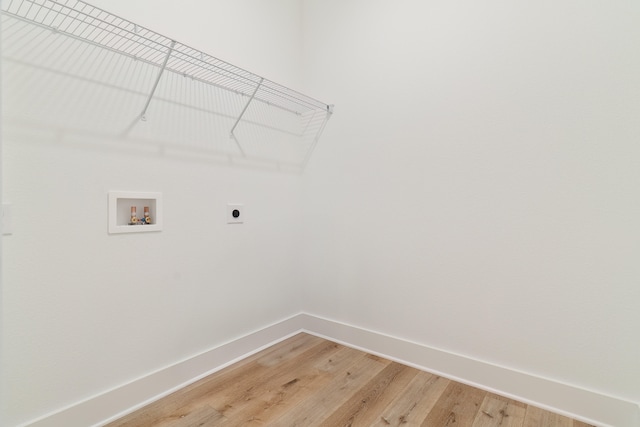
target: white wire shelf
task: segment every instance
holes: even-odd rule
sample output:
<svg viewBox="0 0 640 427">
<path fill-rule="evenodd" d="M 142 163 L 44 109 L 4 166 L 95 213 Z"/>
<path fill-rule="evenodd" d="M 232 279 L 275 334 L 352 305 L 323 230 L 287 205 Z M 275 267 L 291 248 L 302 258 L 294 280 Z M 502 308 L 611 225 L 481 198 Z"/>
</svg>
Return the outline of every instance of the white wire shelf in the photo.
<svg viewBox="0 0 640 427">
<path fill-rule="evenodd" d="M 46 80 L 59 86 L 64 84 L 67 95 L 77 92 L 77 99 L 87 98 L 87 83 L 102 87 L 96 94 L 107 91 L 125 105 L 123 91 L 127 93 L 126 107 L 118 107 L 127 118 L 120 117 L 108 126 L 121 127 L 121 134 L 134 138 L 162 138 L 172 134 L 177 139 L 202 142 L 231 135 L 238 155 L 264 157 L 265 149 L 259 143 L 300 143 L 296 150 L 302 163 L 306 163 L 332 112 L 332 106 L 228 63 L 80 0 L 2 0 L 3 60 L 16 69 L 15 75 L 23 75 L 28 70 L 37 70 L 39 81 Z M 200 119 L 209 115 L 210 129 L 194 136 L 192 130 L 187 138 L 179 126 L 192 126 L 196 116 Z M 30 82 L 22 82 L 26 94 L 36 79 L 32 78 Z M 87 104 L 102 104 L 101 100 L 92 98 Z M 174 129 L 167 129 L 167 121 L 173 122 Z M 187 79 L 189 83 L 180 82 L 179 78 Z M 205 91 L 211 99 L 203 99 Z M 73 126 L 67 122 L 57 126 Z M 69 111 L 69 117 L 77 112 Z M 116 113 L 103 113 L 112 116 Z"/>
</svg>

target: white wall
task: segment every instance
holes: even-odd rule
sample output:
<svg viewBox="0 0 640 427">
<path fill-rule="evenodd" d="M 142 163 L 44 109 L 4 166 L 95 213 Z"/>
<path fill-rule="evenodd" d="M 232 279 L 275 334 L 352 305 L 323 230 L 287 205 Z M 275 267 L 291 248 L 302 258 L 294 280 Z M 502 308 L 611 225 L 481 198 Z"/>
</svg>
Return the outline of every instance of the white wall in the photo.
<svg viewBox="0 0 640 427">
<path fill-rule="evenodd" d="M 297 90 L 301 89 L 301 68 L 300 55 L 302 51 L 303 41 L 301 36 L 302 16 L 302 6 L 300 1 L 286 0 L 271 0 L 267 2 L 256 0 L 241 0 L 237 1 L 219 0 L 212 1 L 188 0 L 177 2 L 159 2 L 151 0 L 97 0 L 90 3 L 109 12 L 141 25 L 242 68 Z"/>
<path fill-rule="evenodd" d="M 2 319 L 3 297 L 3 261 L 2 257 L 3 251 L 3 236 L 5 231 L 4 220 L 4 207 L 3 207 L 2 214 L 3 218 L 0 218 L 0 320 Z M 3 125 L 1 117 L 2 116 L 3 98 L 0 92 L 0 203 L 4 203 L 3 190 L 3 148 Z M 1 378 L 4 378 L 3 355 L 4 339 L 2 331 L 0 329 L 0 403 L 5 400 L 4 393 L 5 393 Z M 2 67 L 0 65 L 0 88 L 2 87 L 3 79 Z M 0 18 L 0 36 L 3 26 Z M 3 416 L 0 414 L 0 423 L 3 423 Z"/>
<path fill-rule="evenodd" d="M 640 285 L 640 200 L 638 196 L 640 169 L 640 3 L 633 1 L 432 1 L 308 0 L 304 2 L 305 73 L 308 92 L 319 93 L 336 105 L 336 111 L 305 175 L 306 298 L 305 311 L 449 351 L 640 403 Z"/>
<path fill-rule="evenodd" d="M 637 1 L 609 2 L 566 0 L 561 2 L 312 0 L 184 2 L 94 0 L 95 4 L 200 49 L 338 106 L 303 177 L 159 155 L 144 157 L 128 151 L 34 139 L 4 138 L 4 199 L 13 203 L 14 234 L 3 239 L 3 364 L 5 425 L 14 425 L 74 403 L 303 310 L 319 315 L 640 403 L 639 280 L 640 202 L 636 196 L 639 171 L 640 56 Z M 106 235 L 106 192 L 112 190 L 163 191 L 165 203 L 165 228 L 160 234 Z M 251 220 L 239 227 L 224 224 L 224 205 L 229 201 L 246 203 Z M 184 222 L 195 214 L 210 218 L 209 223 Z"/>
<path fill-rule="evenodd" d="M 20 129 L 5 136 L 3 154 L 5 200 L 12 202 L 15 215 L 13 236 L 4 237 L 2 331 L 4 345 L 3 380 L 6 397 L 1 408 L 6 426 L 25 422 L 110 389 L 296 313 L 299 307 L 299 275 L 294 260 L 299 249 L 298 211 L 301 183 L 300 175 L 209 162 L 207 158 L 194 161 L 152 151 L 146 156 L 117 144 L 117 149 L 105 144 L 67 144 L 41 135 L 25 138 L 30 132 Z M 265 3 L 258 1 L 176 2 L 96 0 L 92 3 L 191 45 L 294 88 L 300 85 L 300 3 L 294 0 Z M 159 191 L 164 195 L 164 228 L 163 232 L 122 235 L 107 235 L 107 194 L 108 190 Z M 226 225 L 226 202 L 245 203 L 248 217 L 244 225 Z"/>
</svg>

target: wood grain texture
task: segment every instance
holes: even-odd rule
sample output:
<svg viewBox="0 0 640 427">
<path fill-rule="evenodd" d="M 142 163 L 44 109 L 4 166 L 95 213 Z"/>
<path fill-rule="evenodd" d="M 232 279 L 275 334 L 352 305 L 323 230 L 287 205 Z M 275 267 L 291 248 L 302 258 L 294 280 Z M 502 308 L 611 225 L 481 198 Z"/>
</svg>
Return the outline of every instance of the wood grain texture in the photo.
<svg viewBox="0 0 640 427">
<path fill-rule="evenodd" d="M 496 395 L 488 394 L 485 398 L 474 420 L 472 427 L 494 427 L 498 426 L 505 427 L 519 427 L 523 426 L 526 410 L 526 405 L 522 403 Z"/>
<path fill-rule="evenodd" d="M 419 371 L 407 388 L 397 395 L 393 401 L 386 407 L 379 419 L 371 425 L 382 427 L 406 425 L 410 426 L 419 425 L 427 417 L 438 401 L 450 382 L 449 380 L 423 371 Z"/>
<path fill-rule="evenodd" d="M 380 418 L 380 414 L 395 397 L 403 391 L 417 374 L 416 370 L 394 362 L 388 364 L 379 374 L 369 380 L 358 392 L 331 413 L 319 426 L 325 427 L 344 426 L 357 424 L 362 425 L 371 425 Z"/>
<path fill-rule="evenodd" d="M 273 426 L 277 427 L 314 426 L 327 427 L 360 426 L 499 427 L 591 427 L 584 423 L 459 383 L 307 334 L 299 334 L 213 374 L 108 425 L 106 427 L 124 427 Z"/>
<path fill-rule="evenodd" d="M 479 411 L 487 392 L 455 382 L 451 382 L 445 390 L 435 406 L 421 425 L 424 426 L 439 426 L 444 427 L 465 425 L 471 427 L 476 415 Z"/>
</svg>

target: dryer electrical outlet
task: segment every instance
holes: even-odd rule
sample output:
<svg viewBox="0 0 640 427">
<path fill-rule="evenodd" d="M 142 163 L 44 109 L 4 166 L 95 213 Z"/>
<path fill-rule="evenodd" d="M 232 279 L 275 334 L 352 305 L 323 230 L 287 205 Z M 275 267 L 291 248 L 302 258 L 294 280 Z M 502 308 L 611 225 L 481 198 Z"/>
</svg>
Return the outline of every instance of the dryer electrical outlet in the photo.
<svg viewBox="0 0 640 427">
<path fill-rule="evenodd" d="M 240 224 L 244 222 L 245 216 L 245 210 L 244 205 L 240 204 L 232 204 L 230 202 L 227 206 L 227 224 Z"/>
</svg>

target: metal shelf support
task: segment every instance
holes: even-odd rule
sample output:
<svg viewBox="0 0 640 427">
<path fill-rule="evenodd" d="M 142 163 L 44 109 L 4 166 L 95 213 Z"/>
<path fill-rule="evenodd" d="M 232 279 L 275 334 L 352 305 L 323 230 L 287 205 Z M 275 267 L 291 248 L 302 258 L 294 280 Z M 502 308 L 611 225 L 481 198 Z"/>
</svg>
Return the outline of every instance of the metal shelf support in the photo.
<svg viewBox="0 0 640 427">
<path fill-rule="evenodd" d="M 77 91 L 76 103 L 67 103 L 62 99 L 50 99 L 59 126 L 71 125 L 87 131 L 86 125 L 76 125 L 77 117 L 91 115 L 93 110 L 105 120 L 97 120 L 94 127 L 102 132 L 124 129 L 118 136 L 144 141 L 180 144 L 202 150 L 215 150 L 243 157 L 248 161 L 267 159 L 299 165 L 302 159 L 307 162 L 332 112 L 332 106 L 212 56 L 80 0 L 0 0 L 3 41 L 2 58 L 60 79 L 69 84 L 68 92 Z M 111 96 L 120 100 L 119 111 L 105 110 Z M 187 85 L 177 79 L 183 77 L 191 79 Z M 237 150 L 229 141 L 227 135 L 236 142 Z M 99 99 L 87 100 L 93 94 L 98 94 Z M 90 85 L 91 92 L 81 85 Z"/>
<path fill-rule="evenodd" d="M 146 113 L 157 88 L 160 80 L 170 58 L 174 48 L 176 41 L 172 40 L 166 56 L 157 76 L 151 91 L 146 102 L 144 107 L 140 115 L 140 119 L 143 121 L 146 121 Z"/>
<path fill-rule="evenodd" d="M 246 154 L 242 148 L 234 132 L 240 121 L 244 115 L 249 106 L 255 97 L 256 94 L 260 88 L 265 78 L 261 78 L 255 89 L 238 117 L 235 122 L 230 132 L 230 136 L 236 143 L 240 151 L 245 158 Z"/>
</svg>

